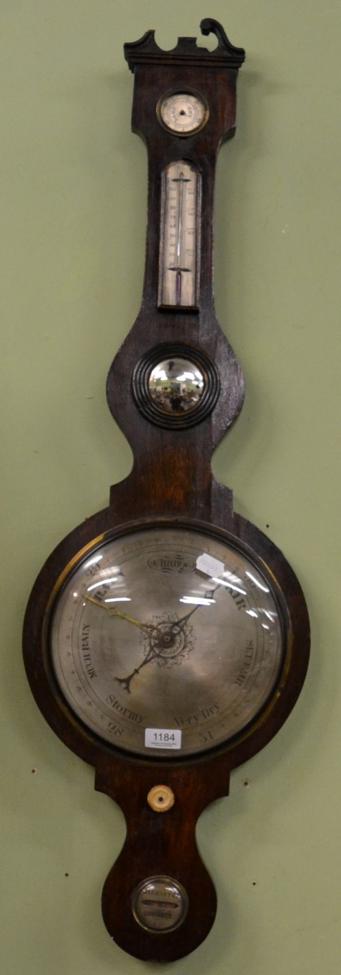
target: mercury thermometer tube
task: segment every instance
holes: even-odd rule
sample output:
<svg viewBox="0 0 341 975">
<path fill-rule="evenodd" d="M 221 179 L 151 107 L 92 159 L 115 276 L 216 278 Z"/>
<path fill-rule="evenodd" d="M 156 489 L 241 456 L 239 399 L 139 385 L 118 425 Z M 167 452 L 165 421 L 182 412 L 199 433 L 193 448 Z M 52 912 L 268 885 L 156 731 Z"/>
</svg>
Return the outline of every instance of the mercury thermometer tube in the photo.
<svg viewBox="0 0 341 975">
<path fill-rule="evenodd" d="M 198 303 L 198 286 L 200 243 L 201 176 L 193 166 L 182 160 L 168 164 L 162 175 L 161 202 L 160 250 L 159 261 L 159 289 L 158 302 L 160 307 L 189 308 L 196 308 Z"/>
</svg>

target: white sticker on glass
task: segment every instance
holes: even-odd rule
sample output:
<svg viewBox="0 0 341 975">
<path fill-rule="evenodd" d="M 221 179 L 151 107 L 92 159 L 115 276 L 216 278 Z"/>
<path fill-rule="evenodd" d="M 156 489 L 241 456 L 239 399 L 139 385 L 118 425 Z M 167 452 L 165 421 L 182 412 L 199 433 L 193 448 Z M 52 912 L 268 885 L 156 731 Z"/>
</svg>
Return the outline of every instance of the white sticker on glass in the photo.
<svg viewBox="0 0 341 975">
<path fill-rule="evenodd" d="M 207 553 L 204 553 L 198 557 L 196 561 L 196 568 L 203 573 L 211 577 L 218 577 L 222 575 L 224 571 L 225 567 L 224 563 L 217 559 Z"/>
<path fill-rule="evenodd" d="M 181 748 L 182 731 L 176 729 L 145 728 L 145 747 L 148 748 L 177 749 Z"/>
</svg>

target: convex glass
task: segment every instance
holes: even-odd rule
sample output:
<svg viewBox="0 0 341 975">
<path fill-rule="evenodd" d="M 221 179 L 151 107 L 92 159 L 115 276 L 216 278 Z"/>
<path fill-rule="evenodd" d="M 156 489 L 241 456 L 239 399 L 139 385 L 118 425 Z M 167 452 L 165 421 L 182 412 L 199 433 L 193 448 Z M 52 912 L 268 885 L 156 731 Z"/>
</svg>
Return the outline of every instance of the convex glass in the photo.
<svg viewBox="0 0 341 975">
<path fill-rule="evenodd" d="M 246 727 L 264 705 L 278 678 L 282 657 L 282 631 L 277 602 L 268 582 L 241 549 L 230 546 L 219 538 L 196 530 L 163 527 L 138 531 L 105 543 L 77 567 L 57 596 L 51 627 L 51 644 L 53 664 L 58 683 L 69 705 L 84 723 L 102 738 L 126 750 L 151 756 L 161 754 L 170 758 L 204 751 L 228 740 Z"/>
</svg>

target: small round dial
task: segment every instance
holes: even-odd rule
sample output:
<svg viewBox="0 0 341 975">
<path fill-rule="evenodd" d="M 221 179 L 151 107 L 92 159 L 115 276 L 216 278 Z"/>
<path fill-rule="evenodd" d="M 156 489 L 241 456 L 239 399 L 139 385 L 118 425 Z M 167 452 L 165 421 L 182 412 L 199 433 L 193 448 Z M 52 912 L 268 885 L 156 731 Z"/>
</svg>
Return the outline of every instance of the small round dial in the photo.
<svg viewBox="0 0 341 975">
<path fill-rule="evenodd" d="M 206 122 L 208 117 L 208 109 L 202 100 L 197 96 L 193 94 L 185 92 L 178 92 L 164 97 L 159 104 L 158 113 L 163 125 L 171 131 L 183 136 L 192 134 L 202 128 Z"/>
<path fill-rule="evenodd" d="M 52 661 L 58 684 L 69 705 L 82 721 L 103 739 L 125 750 L 152 757 L 161 754 L 169 758 L 199 753 L 229 740 L 248 725 L 261 710 L 276 685 L 283 657 L 283 634 L 278 605 L 269 583 L 242 550 L 231 546 L 221 539 L 196 530 L 161 527 L 141 530 L 103 543 L 71 573 L 58 594 L 50 630 Z"/>
</svg>

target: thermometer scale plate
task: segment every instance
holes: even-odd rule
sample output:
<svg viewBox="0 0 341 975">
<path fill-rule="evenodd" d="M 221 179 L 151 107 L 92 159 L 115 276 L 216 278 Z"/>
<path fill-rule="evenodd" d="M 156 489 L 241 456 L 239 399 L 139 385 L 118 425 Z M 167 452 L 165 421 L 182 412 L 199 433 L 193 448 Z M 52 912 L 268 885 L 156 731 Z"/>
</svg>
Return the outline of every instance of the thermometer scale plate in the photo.
<svg viewBox="0 0 341 975">
<path fill-rule="evenodd" d="M 200 260 L 201 192 L 201 176 L 192 165 L 181 160 L 169 164 L 162 175 L 159 274 L 159 306 L 174 308 L 197 308 Z"/>
</svg>

